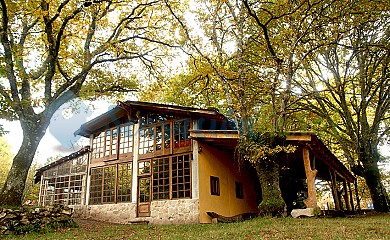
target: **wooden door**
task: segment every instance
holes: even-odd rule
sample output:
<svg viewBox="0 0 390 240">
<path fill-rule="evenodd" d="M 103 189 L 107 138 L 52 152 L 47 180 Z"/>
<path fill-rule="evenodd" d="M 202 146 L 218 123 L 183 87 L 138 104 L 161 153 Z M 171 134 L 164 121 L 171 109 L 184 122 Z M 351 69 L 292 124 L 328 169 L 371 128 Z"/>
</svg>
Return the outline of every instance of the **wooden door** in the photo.
<svg viewBox="0 0 390 240">
<path fill-rule="evenodd" d="M 140 217 L 148 217 L 150 216 L 150 212 L 151 192 L 151 181 L 150 176 L 146 177 L 140 177 L 138 180 L 138 197 L 137 216 Z"/>
</svg>

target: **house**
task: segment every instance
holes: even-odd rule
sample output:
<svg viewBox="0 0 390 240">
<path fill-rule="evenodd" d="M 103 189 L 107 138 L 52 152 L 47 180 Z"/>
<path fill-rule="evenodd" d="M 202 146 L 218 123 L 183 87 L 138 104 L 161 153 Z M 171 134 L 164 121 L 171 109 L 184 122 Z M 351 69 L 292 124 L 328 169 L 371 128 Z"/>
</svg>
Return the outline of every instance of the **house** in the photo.
<svg viewBox="0 0 390 240">
<path fill-rule="evenodd" d="M 39 200 L 40 205 L 65 204 L 73 207 L 77 216 L 119 223 L 148 222 L 159 224 L 174 223 L 210 223 L 212 219 L 207 212 L 229 217 L 246 213 L 256 213 L 261 197 L 261 190 L 255 170 L 251 165 L 241 166 L 234 160 L 234 151 L 239 137 L 234 125 L 224 116 L 215 110 L 201 109 L 133 101 L 118 102 L 116 107 L 100 116 L 82 125 L 75 133 L 90 139 L 91 145 L 38 170 L 36 179 L 41 185 Z M 345 191 L 354 178 L 351 174 L 323 144 L 313 133 L 296 133 L 289 134 L 288 140 L 297 145 L 300 150 L 286 162 L 289 179 L 288 183 L 292 183 L 291 179 L 305 179 L 303 159 L 307 156 L 318 171 L 317 177 L 333 182 L 335 194 L 339 193 L 339 182 L 345 183 L 344 194 L 349 199 L 336 197 L 338 200 L 346 202 L 345 206 L 351 206 L 351 197 Z M 295 201 L 298 188 L 289 186 L 289 203 Z M 292 157 L 298 161 L 291 161 Z"/>
</svg>

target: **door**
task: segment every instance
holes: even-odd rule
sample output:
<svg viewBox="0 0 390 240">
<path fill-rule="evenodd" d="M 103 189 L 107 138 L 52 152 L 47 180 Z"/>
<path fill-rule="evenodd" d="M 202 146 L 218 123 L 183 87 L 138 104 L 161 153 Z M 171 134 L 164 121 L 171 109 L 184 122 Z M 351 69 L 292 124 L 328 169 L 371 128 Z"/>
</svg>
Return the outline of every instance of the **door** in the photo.
<svg viewBox="0 0 390 240">
<path fill-rule="evenodd" d="M 150 184 L 151 186 L 151 181 L 150 176 L 146 177 L 140 177 L 138 180 L 138 197 L 137 216 L 140 217 L 149 217 L 150 215 L 150 209 L 151 193 L 151 189 Z"/>
</svg>

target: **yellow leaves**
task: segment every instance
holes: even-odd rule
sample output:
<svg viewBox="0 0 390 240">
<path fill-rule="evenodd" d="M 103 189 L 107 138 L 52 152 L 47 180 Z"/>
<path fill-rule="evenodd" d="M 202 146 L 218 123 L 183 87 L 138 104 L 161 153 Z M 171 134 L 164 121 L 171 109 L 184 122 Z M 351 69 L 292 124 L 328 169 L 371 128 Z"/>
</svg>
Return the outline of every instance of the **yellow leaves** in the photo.
<svg viewBox="0 0 390 240">
<path fill-rule="evenodd" d="M 246 139 L 243 138 L 239 140 L 238 149 L 239 156 L 244 158 L 252 163 L 257 163 L 261 161 L 265 161 L 268 160 L 272 161 L 271 159 L 279 154 L 284 153 L 289 154 L 287 153 L 292 153 L 296 150 L 295 146 L 288 144 L 275 144 L 275 141 L 280 141 L 283 142 L 283 137 L 277 137 L 278 140 L 272 138 L 264 136 L 260 136 L 252 138 L 247 137 Z"/>
</svg>

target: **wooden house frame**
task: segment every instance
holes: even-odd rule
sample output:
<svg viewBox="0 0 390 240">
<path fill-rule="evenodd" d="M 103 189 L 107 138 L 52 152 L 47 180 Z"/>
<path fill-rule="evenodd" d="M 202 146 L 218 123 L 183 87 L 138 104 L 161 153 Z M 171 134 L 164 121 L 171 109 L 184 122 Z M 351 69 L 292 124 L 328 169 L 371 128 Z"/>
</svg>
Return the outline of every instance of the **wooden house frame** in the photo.
<svg viewBox="0 0 390 240">
<path fill-rule="evenodd" d="M 239 137 L 234 125 L 226 117 L 214 110 L 192 108 L 142 102 L 127 101 L 118 103 L 116 107 L 100 116 L 82 125 L 75 133 L 90 139 L 90 149 L 85 149 L 38 170 L 36 179 L 41 181 L 40 204 L 60 203 L 72 205 L 77 215 L 81 217 L 121 223 L 142 222 L 150 222 L 158 224 L 177 223 L 208 223 L 212 221 L 209 213 L 213 212 L 228 217 L 246 213 L 256 213 L 260 198 L 259 193 L 260 189 L 255 170 L 252 166 L 239 167 L 234 158 L 234 151 Z M 87 161 L 82 184 L 83 185 L 82 200 L 75 202 L 47 202 L 48 189 L 46 184 L 48 172 L 64 163 L 83 155 Z M 347 187 L 354 178 L 349 172 L 330 152 L 313 133 L 291 133 L 287 140 L 309 151 L 309 156 L 316 156 L 318 160 L 311 160 L 320 167 L 317 177 L 323 177 L 327 179 L 334 179 L 335 191 L 338 181 L 344 181 Z M 316 155 L 320 151 L 326 151 L 326 159 Z M 306 150 L 300 152 L 305 160 Z M 352 199 L 348 198 L 349 205 Z"/>
</svg>

